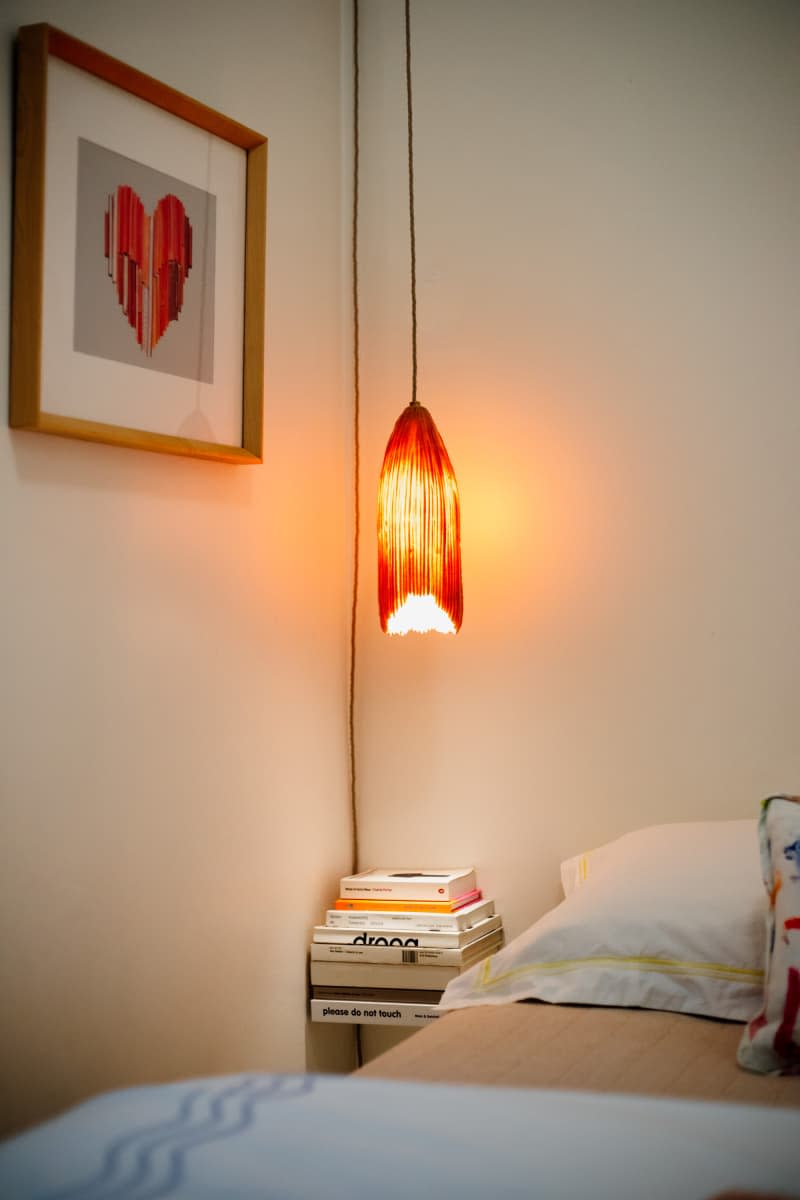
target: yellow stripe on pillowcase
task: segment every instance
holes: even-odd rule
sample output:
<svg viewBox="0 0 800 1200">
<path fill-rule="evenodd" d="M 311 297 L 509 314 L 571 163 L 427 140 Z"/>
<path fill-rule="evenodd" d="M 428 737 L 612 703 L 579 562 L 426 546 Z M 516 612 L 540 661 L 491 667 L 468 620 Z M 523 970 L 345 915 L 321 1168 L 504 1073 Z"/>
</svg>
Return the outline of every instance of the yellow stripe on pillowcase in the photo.
<svg viewBox="0 0 800 1200">
<path fill-rule="evenodd" d="M 688 962 L 644 956 L 599 956 L 527 964 L 492 976 L 491 971 L 493 955 L 486 959 L 477 975 L 475 983 L 476 988 L 488 989 L 501 982 L 530 973 L 559 974 L 587 967 L 615 966 L 625 970 L 634 970 L 680 976 L 685 975 L 718 978 L 736 982 L 741 981 L 761 982 L 764 976 L 763 969 L 744 968 L 714 963 Z"/>
</svg>

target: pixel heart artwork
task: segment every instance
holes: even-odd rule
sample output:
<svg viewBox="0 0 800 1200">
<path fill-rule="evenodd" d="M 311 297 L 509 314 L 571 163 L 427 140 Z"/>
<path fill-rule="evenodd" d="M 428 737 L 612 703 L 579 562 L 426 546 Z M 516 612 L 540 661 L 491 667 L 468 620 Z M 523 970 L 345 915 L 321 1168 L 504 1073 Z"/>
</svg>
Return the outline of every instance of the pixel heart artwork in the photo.
<svg viewBox="0 0 800 1200">
<path fill-rule="evenodd" d="M 79 139 L 75 267 L 74 350 L 144 370 L 211 384 L 214 378 L 215 326 L 216 196 L 175 175 L 171 175 L 84 139 Z"/>
<path fill-rule="evenodd" d="M 138 193 L 128 184 L 121 184 L 108 197 L 104 220 L 104 250 L 109 276 L 115 288 L 121 316 L 131 326 L 139 346 L 146 355 L 150 355 L 171 324 L 179 319 L 184 301 L 184 290 L 192 265 L 192 227 L 181 200 L 171 192 L 159 199 L 152 214 L 148 214 Z"/>
</svg>

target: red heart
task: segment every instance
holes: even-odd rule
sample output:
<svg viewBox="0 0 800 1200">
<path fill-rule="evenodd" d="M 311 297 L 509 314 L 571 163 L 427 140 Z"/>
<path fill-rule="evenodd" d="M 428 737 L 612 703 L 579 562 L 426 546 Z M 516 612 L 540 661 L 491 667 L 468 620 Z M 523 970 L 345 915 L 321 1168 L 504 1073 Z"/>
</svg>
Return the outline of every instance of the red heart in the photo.
<svg viewBox="0 0 800 1200">
<path fill-rule="evenodd" d="M 164 195 L 157 203 L 152 217 L 148 216 L 137 193 L 127 185 L 119 185 L 115 193 L 108 196 L 104 225 L 104 243 L 109 275 L 115 285 L 119 303 L 143 351 L 149 356 L 171 322 L 178 319 L 183 306 L 184 285 L 192 265 L 192 227 L 181 201 L 173 194 Z"/>
</svg>

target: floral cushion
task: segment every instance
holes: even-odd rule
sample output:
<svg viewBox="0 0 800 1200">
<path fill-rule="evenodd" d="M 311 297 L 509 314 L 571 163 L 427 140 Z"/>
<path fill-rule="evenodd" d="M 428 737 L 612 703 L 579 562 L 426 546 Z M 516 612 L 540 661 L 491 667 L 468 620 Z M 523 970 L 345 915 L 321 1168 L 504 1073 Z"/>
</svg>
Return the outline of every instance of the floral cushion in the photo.
<svg viewBox="0 0 800 1200">
<path fill-rule="evenodd" d="M 759 826 L 762 868 L 769 904 L 767 919 L 766 960 L 763 1004 L 760 1011 L 747 1025 L 738 1049 L 738 1061 L 744 1067 L 753 1071 L 772 1074 L 800 1074 L 800 796 L 774 796 L 764 801 Z"/>
</svg>

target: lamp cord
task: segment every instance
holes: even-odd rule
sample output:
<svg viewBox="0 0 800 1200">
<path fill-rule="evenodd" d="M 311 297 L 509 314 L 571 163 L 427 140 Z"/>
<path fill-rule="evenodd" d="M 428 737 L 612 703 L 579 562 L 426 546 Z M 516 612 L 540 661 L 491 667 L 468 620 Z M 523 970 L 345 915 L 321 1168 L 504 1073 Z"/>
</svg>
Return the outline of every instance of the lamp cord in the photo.
<svg viewBox="0 0 800 1200">
<path fill-rule="evenodd" d="M 348 716 L 349 768 L 351 822 L 351 871 L 357 873 L 359 866 L 359 850 L 356 772 L 355 733 L 356 635 L 359 581 L 360 505 L 360 351 L 358 244 L 359 180 L 359 0 L 353 0 L 353 166 L 352 243 L 353 383 L 354 527 L 349 660 Z M 356 1067 L 360 1068 L 364 1063 L 360 1025 L 354 1025 Z"/>
<path fill-rule="evenodd" d="M 356 633 L 359 583 L 360 507 L 360 335 L 358 237 L 360 161 L 359 60 L 359 0 L 353 0 L 353 164 L 352 263 L 353 360 L 354 394 L 353 448 L 354 456 L 354 530 L 349 662 L 348 708 L 349 775 L 352 841 L 351 846 L 352 872 L 358 872 L 359 860 L 355 740 L 355 719 Z M 417 314 L 416 291 L 416 250 L 413 151 L 413 117 L 411 67 L 410 0 L 405 0 L 405 55 L 408 143 L 409 212 L 412 343 L 412 405 L 417 405 Z"/>
<path fill-rule="evenodd" d="M 360 506 L 360 344 L 358 260 L 359 172 L 359 0 L 353 0 L 353 192 L 352 215 L 352 285 L 354 412 L 353 420 L 354 490 L 353 576 L 352 583 L 349 661 L 348 720 L 350 795 L 352 841 L 351 846 L 352 873 L 357 873 L 359 865 L 355 741 L 355 716 L 356 633 L 359 579 Z"/>
<path fill-rule="evenodd" d="M 417 311 L 416 288 L 416 243 L 414 193 L 413 138 L 413 119 L 411 65 L 410 0 L 405 0 L 405 57 L 408 139 L 409 219 L 412 341 L 412 405 L 418 405 L 417 394 Z"/>
<path fill-rule="evenodd" d="M 354 527 L 349 662 L 348 707 L 349 773 L 352 842 L 351 847 L 352 872 L 358 872 L 359 853 L 355 735 L 356 636 L 359 578 L 360 509 L 360 350 L 358 234 L 360 153 L 359 148 L 359 0 L 353 0 L 353 199 L 352 222 L 352 284 L 354 407 L 353 431 L 354 475 Z M 417 314 L 416 291 L 416 249 L 413 152 L 413 117 L 411 71 L 410 0 L 405 0 L 405 55 L 408 146 L 411 319 L 412 325 L 412 405 L 417 405 Z M 355 1025 L 355 1044 L 357 1067 L 363 1065 L 363 1057 L 360 1025 Z"/>
</svg>

